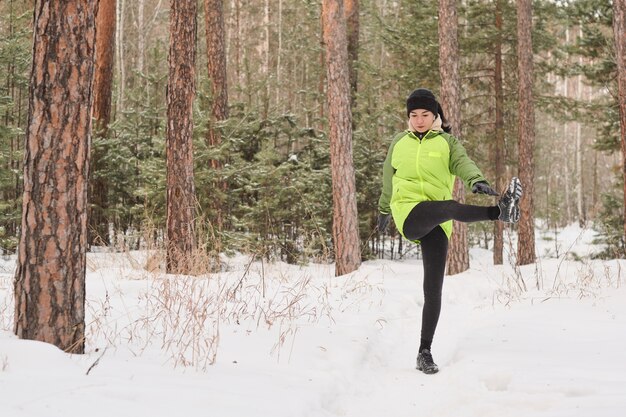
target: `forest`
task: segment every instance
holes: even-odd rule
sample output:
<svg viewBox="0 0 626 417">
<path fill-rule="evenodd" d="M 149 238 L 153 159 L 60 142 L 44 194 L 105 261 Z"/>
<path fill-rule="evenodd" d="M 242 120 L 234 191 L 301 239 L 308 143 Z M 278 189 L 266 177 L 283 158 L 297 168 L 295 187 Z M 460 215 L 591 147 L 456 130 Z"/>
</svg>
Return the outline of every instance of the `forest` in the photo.
<svg viewBox="0 0 626 417">
<path fill-rule="evenodd" d="M 626 296 L 622 275 L 626 257 L 626 0 L 0 0 L 0 401 L 0 416 L 173 416 L 412 416 L 623 416 L 626 409 Z M 403 195 L 397 179 L 423 187 L 404 220 L 379 201 Z M 404 238 L 413 211 L 437 220 L 423 233 Z M 453 208 L 479 214 L 472 219 L 436 216 Z M 400 153 L 411 174 L 404 178 L 391 162 Z M 439 181 L 441 194 L 425 196 L 424 186 Z M 420 131 L 413 118 L 431 121 Z"/>
<path fill-rule="evenodd" d="M 198 237 L 208 251 L 241 251 L 294 262 L 332 258 L 332 201 L 324 57 L 320 2 L 301 0 L 228 1 L 207 3 L 207 7 L 222 3 L 228 117 L 217 120 L 212 113 L 213 93 L 207 67 L 212 50 L 202 2 L 197 7 L 195 95 L 193 106 L 193 156 Z M 549 228 L 577 222 L 602 229 L 611 256 L 624 251 L 621 186 L 617 78 L 610 1 L 533 1 L 534 104 L 536 117 L 535 172 L 535 216 L 539 226 Z M 109 122 L 103 129 L 94 130 L 91 152 L 89 244 L 122 250 L 160 244 L 166 225 L 166 102 L 169 5 L 161 0 L 117 1 L 109 46 L 113 61 Z M 364 258 L 383 256 L 383 237 L 373 233 L 381 179 L 381 168 L 391 136 L 406 127 L 402 109 L 408 93 L 421 85 L 439 93 L 442 81 L 438 67 L 437 1 L 367 0 L 358 3 L 358 51 L 353 67 L 357 75 L 352 98 L 354 162 L 361 242 Z M 495 87 L 495 39 L 500 43 L 505 177 L 509 177 L 518 170 L 517 111 L 516 9 L 514 2 L 504 1 L 465 1 L 458 4 L 461 118 L 459 136 L 469 153 L 490 180 L 495 181 L 496 92 Z M 24 140 L 28 117 L 28 93 L 33 41 L 33 1 L 4 0 L 0 6 L 0 189 L 0 243 L 3 253 L 15 252 L 21 224 Z M 469 229 L 470 244 L 488 246 L 494 232 L 481 223 Z M 402 256 L 402 242 L 391 232 L 394 256 Z"/>
<path fill-rule="evenodd" d="M 52 7 L 47 1 L 3 0 L 0 7 L 0 244 L 3 255 L 19 254 L 16 298 L 22 277 L 41 274 L 50 258 L 66 256 L 64 269 L 84 277 L 84 251 L 157 249 L 156 264 L 164 264 L 168 272 L 193 274 L 221 270 L 220 254 L 246 253 L 258 258 L 298 264 L 336 261 L 338 276 L 356 269 L 363 259 L 406 257 L 412 246 L 392 228 L 385 234 L 376 229 L 383 162 L 392 136 L 406 128 L 405 99 L 417 87 L 433 89 L 452 118 L 453 131 L 492 184 L 501 192 L 508 178 L 519 175 L 527 190 L 519 230 L 508 228 L 506 233 L 519 232 L 518 265 L 534 262 L 534 230 L 553 230 L 575 222 L 599 231 L 606 249 L 597 256 L 623 257 L 625 253 L 623 143 L 625 126 L 620 126 L 620 104 L 623 112 L 623 27 L 614 14 L 625 8 L 623 0 L 519 1 L 346 0 L 342 1 L 278 0 L 190 0 L 84 1 Z M 494 263 L 502 263 L 502 229 L 483 221 L 455 234 L 447 272 L 453 274 L 468 269 L 467 247 L 494 248 Z M 488 199 L 460 189 L 454 197 L 470 203 L 487 204 Z M 78 22 L 62 18 L 72 12 L 81 17 Z"/>
</svg>

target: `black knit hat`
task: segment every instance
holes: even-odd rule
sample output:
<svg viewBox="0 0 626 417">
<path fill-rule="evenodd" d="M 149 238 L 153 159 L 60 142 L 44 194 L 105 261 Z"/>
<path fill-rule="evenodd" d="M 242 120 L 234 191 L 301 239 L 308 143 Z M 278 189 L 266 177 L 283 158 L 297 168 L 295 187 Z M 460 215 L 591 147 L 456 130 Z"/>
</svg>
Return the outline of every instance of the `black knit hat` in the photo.
<svg viewBox="0 0 626 417">
<path fill-rule="evenodd" d="M 430 90 L 423 88 L 418 88 L 411 93 L 407 99 L 407 117 L 409 117 L 411 111 L 417 109 L 424 109 L 429 111 L 436 115 L 438 114 L 439 103 L 438 103 L 434 94 Z"/>
</svg>

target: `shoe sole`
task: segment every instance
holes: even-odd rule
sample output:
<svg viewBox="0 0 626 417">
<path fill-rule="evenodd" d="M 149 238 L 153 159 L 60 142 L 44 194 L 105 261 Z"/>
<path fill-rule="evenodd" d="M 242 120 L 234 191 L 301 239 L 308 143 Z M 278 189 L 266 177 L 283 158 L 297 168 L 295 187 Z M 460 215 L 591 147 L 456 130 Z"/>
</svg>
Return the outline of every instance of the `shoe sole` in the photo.
<svg viewBox="0 0 626 417">
<path fill-rule="evenodd" d="M 509 194 L 511 200 L 510 205 L 506 208 L 509 213 L 508 220 L 501 220 L 507 223 L 513 224 L 518 223 L 521 216 L 519 209 L 519 202 L 523 194 L 523 190 L 520 179 L 516 177 L 512 177 L 512 178 L 504 194 Z"/>
<path fill-rule="evenodd" d="M 513 177 L 507 190 L 511 196 L 513 200 L 518 201 L 520 200 L 523 194 L 523 189 L 521 183 L 521 182 L 518 177 Z M 514 191 L 519 190 L 518 194 Z"/>
<path fill-rule="evenodd" d="M 418 366 L 417 365 L 416 369 L 426 374 L 434 374 L 438 372 L 439 370 L 438 368 L 433 370 L 425 370 Z"/>
</svg>

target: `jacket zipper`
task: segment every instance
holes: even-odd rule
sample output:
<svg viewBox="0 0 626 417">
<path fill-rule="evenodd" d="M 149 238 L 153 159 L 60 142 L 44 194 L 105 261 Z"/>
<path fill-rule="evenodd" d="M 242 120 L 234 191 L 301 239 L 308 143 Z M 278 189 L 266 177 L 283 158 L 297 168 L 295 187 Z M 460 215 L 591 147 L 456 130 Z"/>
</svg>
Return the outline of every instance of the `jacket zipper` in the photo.
<svg viewBox="0 0 626 417">
<path fill-rule="evenodd" d="M 419 180 L 422 193 L 422 196 L 425 197 L 424 185 L 424 181 L 421 175 L 420 170 L 419 163 L 421 150 L 422 140 L 425 139 L 430 131 L 426 132 L 426 133 L 422 139 L 421 139 L 416 135 L 414 135 L 418 141 L 418 150 L 416 160 L 416 174 Z"/>
</svg>

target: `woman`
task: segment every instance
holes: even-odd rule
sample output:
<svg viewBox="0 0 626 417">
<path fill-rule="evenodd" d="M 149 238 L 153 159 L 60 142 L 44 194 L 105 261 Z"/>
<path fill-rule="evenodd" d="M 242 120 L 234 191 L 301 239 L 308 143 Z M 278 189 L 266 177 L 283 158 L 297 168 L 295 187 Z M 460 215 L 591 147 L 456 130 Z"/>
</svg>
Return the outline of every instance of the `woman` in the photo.
<svg viewBox="0 0 626 417">
<path fill-rule="evenodd" d="M 421 341 L 417 359 L 417 369 L 429 374 L 439 372 L 431 353 L 431 346 L 441 308 L 441 296 L 449 239 L 452 232 L 452 220 L 467 222 L 494 220 L 515 223 L 520 219 L 519 202 L 522 192 L 521 184 L 517 178 L 513 178 L 507 190 L 500 198 L 496 206 L 485 207 L 460 204 L 451 198 L 456 175 L 475 193 L 497 196 L 477 166 L 468 156 L 464 148 L 458 140 L 449 134 L 450 128 L 440 105 L 431 91 L 421 88 L 412 92 L 407 101 L 408 130 L 396 135 L 391 144 L 383 167 L 383 188 L 379 203 L 378 229 L 382 231 L 386 228 L 391 214 L 400 233 L 407 239 L 421 244 L 424 270 L 424 303 L 422 317 Z"/>
</svg>

